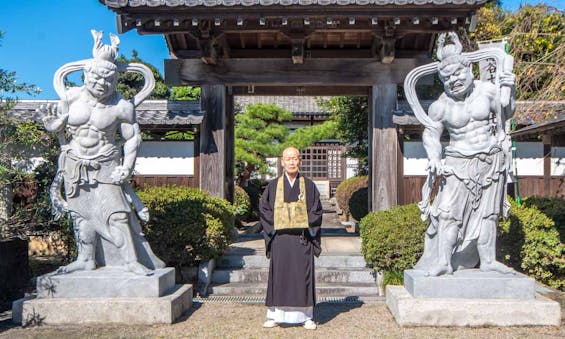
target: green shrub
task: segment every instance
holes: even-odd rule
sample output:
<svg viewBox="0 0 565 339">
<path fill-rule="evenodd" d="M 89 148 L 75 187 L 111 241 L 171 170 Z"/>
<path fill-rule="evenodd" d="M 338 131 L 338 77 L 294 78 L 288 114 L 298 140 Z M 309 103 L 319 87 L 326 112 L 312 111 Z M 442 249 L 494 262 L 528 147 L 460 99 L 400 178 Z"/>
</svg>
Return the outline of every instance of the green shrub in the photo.
<svg viewBox="0 0 565 339">
<path fill-rule="evenodd" d="M 557 289 L 565 290 L 565 245 L 560 241 L 558 232 L 553 221 L 543 213 L 532 202 L 525 204 L 531 207 L 519 206 L 511 200 L 512 206 L 510 218 L 505 221 L 501 221 L 498 232 L 497 255 L 501 261 L 517 270 L 524 272 L 538 281 Z"/>
<path fill-rule="evenodd" d="M 415 203 L 409 205 L 397 206 L 385 211 L 372 212 L 362 219 L 360 223 L 360 235 L 362 239 L 362 245 L 361 249 L 367 263 L 378 271 L 385 271 L 400 272 L 413 267 L 423 252 L 424 238 L 424 234 L 427 224 L 421 221 L 420 216 L 420 211 Z"/>
<path fill-rule="evenodd" d="M 233 206 L 223 199 L 213 197 L 197 189 L 181 186 L 142 186 L 137 192 L 140 198 L 150 211 L 150 221 L 143 224 L 144 232 L 155 253 L 169 265 L 177 266 L 192 265 L 221 255 L 233 239 L 234 211 Z"/>
<path fill-rule="evenodd" d="M 250 210 L 251 205 L 249 196 L 245 190 L 241 187 L 236 185 L 234 188 L 234 201 L 235 217 L 239 220 L 243 220 Z"/>
<path fill-rule="evenodd" d="M 351 216 L 356 220 L 360 220 L 368 214 L 368 187 L 362 187 L 353 193 L 349 201 L 349 208 Z"/>
<path fill-rule="evenodd" d="M 352 215 L 356 220 L 360 220 L 363 216 L 367 214 L 362 208 L 367 208 L 367 191 L 364 193 L 361 192 L 355 195 L 355 199 L 351 201 L 354 194 L 361 189 L 368 187 L 368 176 L 357 176 L 345 180 L 337 186 L 335 195 L 337 203 L 345 215 Z M 363 196 L 365 196 L 365 201 L 363 204 Z M 353 216 L 354 210 L 357 217 Z M 354 204 L 353 211 L 351 208 Z"/>
<path fill-rule="evenodd" d="M 505 264 L 534 278 L 538 281 L 558 289 L 565 290 L 565 244 L 559 239 L 559 234 L 554 222 L 534 206 L 535 200 L 528 203 L 532 207 L 518 206 L 513 200 L 509 218 L 500 222 L 497 239 L 497 258 Z M 423 252 L 424 240 L 424 234 L 427 223 L 420 222 L 420 211 L 415 204 L 403 206 L 398 206 L 386 211 L 372 212 L 360 221 L 360 233 L 362 240 L 362 251 L 367 262 L 379 271 L 401 272 L 413 267 Z M 551 201 L 542 205 L 547 209 L 559 215 L 562 208 L 559 204 Z"/>
<path fill-rule="evenodd" d="M 565 199 L 561 198 L 554 197 L 550 198 L 540 197 L 529 197 L 524 200 L 524 205 L 528 207 L 534 206 L 536 207 L 547 216 L 554 221 L 555 225 L 560 237 L 561 243 L 565 243 Z"/>
<path fill-rule="evenodd" d="M 262 194 L 268 182 L 264 180 L 260 179 L 253 179 L 248 181 L 248 185 L 244 189 L 248 195 L 250 200 L 250 208 L 249 213 L 245 216 L 243 220 L 248 221 L 255 221 L 259 220 L 259 202 Z"/>
<path fill-rule="evenodd" d="M 387 285 L 403 285 L 404 281 L 403 282 L 404 272 L 402 271 L 385 271 L 383 274 L 382 288 L 384 289 Z"/>
</svg>

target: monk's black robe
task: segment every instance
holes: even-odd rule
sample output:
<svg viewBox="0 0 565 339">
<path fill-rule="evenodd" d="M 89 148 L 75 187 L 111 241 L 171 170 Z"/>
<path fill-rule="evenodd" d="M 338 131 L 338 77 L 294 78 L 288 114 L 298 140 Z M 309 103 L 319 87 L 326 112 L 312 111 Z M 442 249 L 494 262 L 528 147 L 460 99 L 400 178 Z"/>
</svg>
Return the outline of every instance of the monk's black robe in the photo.
<svg viewBox="0 0 565 339">
<path fill-rule="evenodd" d="M 314 306 L 316 301 L 315 284 L 314 256 L 319 256 L 321 252 L 321 239 L 322 207 L 316 185 L 309 179 L 304 176 L 305 182 L 309 229 L 279 230 L 275 232 L 274 225 L 274 206 L 276 195 L 277 179 L 271 181 L 266 188 L 260 201 L 260 215 L 266 246 L 266 254 L 270 261 L 266 306 L 281 306 L 301 307 Z M 299 193 L 299 182 L 300 174 L 298 174 L 291 188 L 288 178 L 284 174 L 284 202 L 290 202 L 297 201 Z"/>
</svg>

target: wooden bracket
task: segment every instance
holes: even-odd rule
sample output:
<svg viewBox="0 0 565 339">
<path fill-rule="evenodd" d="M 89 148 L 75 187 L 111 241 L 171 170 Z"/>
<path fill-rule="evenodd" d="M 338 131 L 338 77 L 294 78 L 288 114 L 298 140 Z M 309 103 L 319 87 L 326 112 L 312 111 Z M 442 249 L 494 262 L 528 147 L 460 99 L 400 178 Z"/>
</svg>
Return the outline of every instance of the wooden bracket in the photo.
<svg viewBox="0 0 565 339">
<path fill-rule="evenodd" d="M 292 39 L 292 50 L 291 55 L 293 63 L 294 64 L 303 64 L 304 62 L 304 44 L 305 40 L 303 39 Z"/>
</svg>

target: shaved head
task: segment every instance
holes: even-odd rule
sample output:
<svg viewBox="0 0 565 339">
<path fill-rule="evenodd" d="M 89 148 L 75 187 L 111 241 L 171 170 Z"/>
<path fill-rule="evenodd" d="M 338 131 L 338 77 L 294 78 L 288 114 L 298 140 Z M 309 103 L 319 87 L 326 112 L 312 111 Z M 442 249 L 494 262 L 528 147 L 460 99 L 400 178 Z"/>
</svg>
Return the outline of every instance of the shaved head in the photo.
<svg viewBox="0 0 565 339">
<path fill-rule="evenodd" d="M 285 148 L 282 153 L 283 158 L 285 155 L 288 156 L 298 156 L 300 155 L 300 151 L 296 148 L 291 146 L 286 148 Z"/>
<path fill-rule="evenodd" d="M 281 163 L 286 172 L 290 177 L 294 177 L 298 173 L 301 162 L 300 156 L 300 152 L 297 148 L 293 147 L 287 147 L 283 152 L 281 159 Z"/>
</svg>

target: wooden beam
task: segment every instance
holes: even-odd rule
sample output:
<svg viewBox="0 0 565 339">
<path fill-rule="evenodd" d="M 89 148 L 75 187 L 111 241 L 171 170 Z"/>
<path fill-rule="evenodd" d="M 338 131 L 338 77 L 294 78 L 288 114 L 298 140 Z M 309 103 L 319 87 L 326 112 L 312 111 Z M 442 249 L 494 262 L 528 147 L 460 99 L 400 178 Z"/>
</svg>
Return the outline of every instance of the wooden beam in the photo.
<svg viewBox="0 0 565 339">
<path fill-rule="evenodd" d="M 369 102 L 369 167 L 369 207 L 370 211 L 386 210 L 398 204 L 398 186 L 397 182 L 398 178 L 398 140 L 397 131 L 392 121 L 393 110 L 396 106 L 397 94 L 397 84 L 386 84 L 373 85 L 371 96 Z"/>
<path fill-rule="evenodd" d="M 430 62 L 428 58 L 416 59 L 397 59 L 391 64 L 383 64 L 372 59 L 305 59 L 303 64 L 293 64 L 291 59 L 234 59 L 227 60 L 220 66 L 207 65 L 196 59 L 179 59 L 165 60 L 165 83 L 170 86 L 188 85 L 223 84 L 235 86 L 239 85 L 264 84 L 282 86 L 298 84 L 306 86 L 355 86 L 370 85 L 378 83 L 403 83 L 406 74 L 417 66 Z"/>
<path fill-rule="evenodd" d="M 330 48 L 324 49 L 320 48 L 314 49 L 304 49 L 308 54 L 309 58 L 328 58 L 332 59 L 343 58 L 363 58 L 367 59 L 374 58 L 379 58 L 378 53 L 374 52 L 369 47 L 365 48 L 360 47 L 358 48 Z M 279 48 L 266 49 L 266 48 L 259 49 L 253 48 L 246 48 L 242 42 L 242 48 L 238 48 L 230 47 L 230 58 L 250 58 L 277 59 L 288 58 L 291 54 L 290 46 L 279 46 Z M 394 54 L 396 58 L 428 58 L 430 54 L 424 51 L 420 51 L 400 49 L 396 49 Z M 198 50 L 182 49 L 178 49 L 173 51 L 177 58 L 187 59 L 200 58 L 202 53 Z"/>
<path fill-rule="evenodd" d="M 202 62 L 209 65 L 213 65 L 217 64 L 217 52 L 214 45 L 214 41 L 211 39 L 207 39 L 205 40 L 200 40 L 199 43 L 201 50 L 201 58 Z"/>
<path fill-rule="evenodd" d="M 551 190 L 551 146 L 552 144 L 551 139 L 552 139 L 551 135 L 542 135 L 543 147 L 544 162 L 543 166 L 544 186 L 545 197 L 550 197 L 552 193 Z"/>
<path fill-rule="evenodd" d="M 206 85 L 202 86 L 201 97 L 201 104 L 206 113 L 200 128 L 200 168 L 199 172 L 200 176 L 199 180 L 201 189 L 208 192 L 213 196 L 229 199 L 232 195 L 229 182 L 233 182 L 233 150 L 234 146 L 233 141 L 233 99 L 227 94 L 225 85 Z"/>
</svg>

